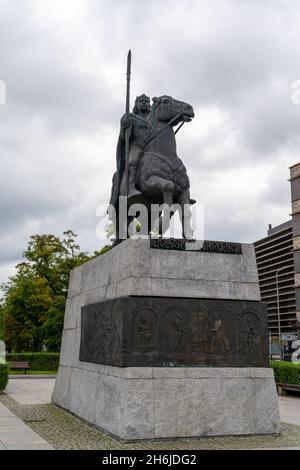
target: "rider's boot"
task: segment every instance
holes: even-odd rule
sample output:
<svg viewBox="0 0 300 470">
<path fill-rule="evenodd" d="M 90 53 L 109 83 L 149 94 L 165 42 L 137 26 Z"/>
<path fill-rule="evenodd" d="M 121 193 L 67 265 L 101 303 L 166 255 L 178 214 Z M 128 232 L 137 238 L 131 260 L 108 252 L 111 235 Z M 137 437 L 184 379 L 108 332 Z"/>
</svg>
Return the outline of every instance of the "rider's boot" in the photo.
<svg viewBox="0 0 300 470">
<path fill-rule="evenodd" d="M 135 187 L 136 179 L 137 168 L 135 165 L 131 165 L 129 166 L 128 177 L 128 197 L 137 196 L 135 195 L 139 195 L 142 193 Z"/>
</svg>

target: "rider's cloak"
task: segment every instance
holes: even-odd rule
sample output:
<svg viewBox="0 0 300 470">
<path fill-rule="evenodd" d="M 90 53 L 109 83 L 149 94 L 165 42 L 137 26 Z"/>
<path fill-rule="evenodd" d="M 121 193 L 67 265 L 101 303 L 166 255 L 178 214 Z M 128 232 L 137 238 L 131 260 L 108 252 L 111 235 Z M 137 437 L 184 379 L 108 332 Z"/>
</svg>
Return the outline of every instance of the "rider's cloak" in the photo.
<svg viewBox="0 0 300 470">
<path fill-rule="evenodd" d="M 125 142 L 120 132 L 117 145 L 116 154 L 116 161 L 117 169 L 113 176 L 112 183 L 111 195 L 110 200 L 110 204 L 114 206 L 116 210 L 118 206 L 118 200 L 120 192 L 120 187 L 125 167 Z"/>
</svg>

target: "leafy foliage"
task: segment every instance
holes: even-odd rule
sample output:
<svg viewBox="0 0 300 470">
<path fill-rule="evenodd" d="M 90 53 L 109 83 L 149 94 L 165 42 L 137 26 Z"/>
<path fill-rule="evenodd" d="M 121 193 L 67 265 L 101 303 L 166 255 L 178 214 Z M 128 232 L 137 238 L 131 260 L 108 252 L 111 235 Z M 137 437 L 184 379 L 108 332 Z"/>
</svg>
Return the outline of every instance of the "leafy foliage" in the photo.
<svg viewBox="0 0 300 470">
<path fill-rule="evenodd" d="M 280 361 L 272 361 L 270 364 L 273 369 L 276 383 L 293 384 L 300 384 L 300 363 L 297 364 L 295 363 Z"/>
<path fill-rule="evenodd" d="M 28 362 L 30 370 L 39 371 L 57 371 L 59 364 L 59 353 L 7 353 L 7 362 Z"/>
<path fill-rule="evenodd" d="M 0 391 L 1 391 L 5 390 L 8 380 L 9 369 L 8 364 L 6 364 L 0 363 Z"/>
<path fill-rule="evenodd" d="M 16 274 L 9 279 L 8 283 L 1 286 L 4 296 L 0 305 L 0 338 L 4 340 L 8 351 L 14 352 L 33 351 L 31 352 L 45 351 L 54 352 L 59 351 L 63 326 L 64 313 L 67 294 L 70 271 L 76 267 L 96 256 L 109 247 L 105 248 L 98 253 L 89 255 L 81 251 L 79 246 L 76 242 L 76 235 L 70 230 L 65 232 L 62 240 L 53 234 L 33 235 L 30 239 L 27 249 L 24 253 L 24 261 L 16 266 Z"/>
</svg>

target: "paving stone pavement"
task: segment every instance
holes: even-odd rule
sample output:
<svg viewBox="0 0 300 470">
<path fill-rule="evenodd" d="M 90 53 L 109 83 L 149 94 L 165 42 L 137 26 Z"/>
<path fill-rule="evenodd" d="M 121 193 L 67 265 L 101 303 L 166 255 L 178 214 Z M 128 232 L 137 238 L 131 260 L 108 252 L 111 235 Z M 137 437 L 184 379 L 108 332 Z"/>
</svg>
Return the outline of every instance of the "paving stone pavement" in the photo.
<svg viewBox="0 0 300 470">
<path fill-rule="evenodd" d="M 7 386 L 5 391 L 10 397 L 14 399 L 18 402 L 25 405 L 34 404 L 38 404 L 47 403 L 51 402 L 51 398 L 53 387 L 54 387 L 55 379 L 39 378 L 41 379 L 24 378 L 20 379 L 18 378 L 12 379 L 10 378 Z"/>
<path fill-rule="evenodd" d="M 78 418 L 51 404 L 33 405 L 22 405 L 6 395 L 0 395 L 0 401 L 18 416 L 35 431 L 49 442 L 55 449 L 104 450 L 184 450 L 209 449 L 233 449 L 270 448 L 278 448 L 292 446 L 296 447 L 300 446 L 300 426 L 296 426 L 291 424 L 282 423 L 282 431 L 280 436 L 223 437 L 192 439 L 167 440 L 135 442 L 125 442 L 114 438 L 89 425 Z"/>
<path fill-rule="evenodd" d="M 45 383 L 39 388 L 39 380 L 29 381 L 27 392 L 22 395 L 24 391 L 24 385 L 13 383 L 19 380 L 11 380 L 8 389 L 9 394 L 0 394 L 0 404 L 4 405 L 19 418 L 34 431 L 56 449 L 101 450 L 180 450 L 213 449 L 273 449 L 300 448 L 300 397 L 280 397 L 281 411 L 282 417 L 286 418 L 292 422 L 286 423 L 281 423 L 281 434 L 277 436 L 238 436 L 190 439 L 165 440 L 126 442 L 112 437 L 90 425 L 80 419 L 50 403 L 46 403 L 51 393 L 54 381 L 50 379 L 42 379 Z M 1 419 L 0 430 L 1 434 L 2 421 Z"/>
<path fill-rule="evenodd" d="M 51 450 L 53 448 L 48 442 L 35 432 L 19 418 L 8 409 L 7 407 L 0 403 L 0 450 Z"/>
<path fill-rule="evenodd" d="M 280 409 L 281 419 L 289 423 L 299 425 L 300 427 L 300 393 L 295 393 L 293 394 L 289 393 L 288 395 L 280 396 L 279 399 L 279 403 Z"/>
</svg>

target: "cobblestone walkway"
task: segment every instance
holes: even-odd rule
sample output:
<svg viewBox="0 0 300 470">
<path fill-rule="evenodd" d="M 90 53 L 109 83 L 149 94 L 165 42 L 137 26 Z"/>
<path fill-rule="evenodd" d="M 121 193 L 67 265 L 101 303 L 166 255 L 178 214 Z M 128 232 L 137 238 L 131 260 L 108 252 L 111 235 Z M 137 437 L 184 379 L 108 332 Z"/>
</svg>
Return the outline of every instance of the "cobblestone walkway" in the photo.
<svg viewBox="0 0 300 470">
<path fill-rule="evenodd" d="M 300 426 L 285 423 L 281 423 L 281 436 L 226 437 L 168 440 L 133 442 L 128 443 L 114 438 L 85 423 L 80 419 L 52 404 L 24 405 L 17 402 L 6 394 L 0 394 L 0 402 L 8 408 L 56 449 L 69 450 L 73 449 L 84 450 L 172 450 L 237 449 L 295 447 L 300 447 Z"/>
</svg>

